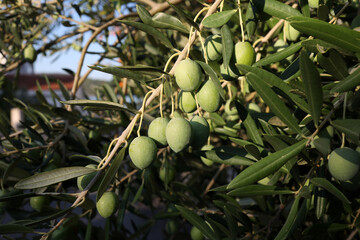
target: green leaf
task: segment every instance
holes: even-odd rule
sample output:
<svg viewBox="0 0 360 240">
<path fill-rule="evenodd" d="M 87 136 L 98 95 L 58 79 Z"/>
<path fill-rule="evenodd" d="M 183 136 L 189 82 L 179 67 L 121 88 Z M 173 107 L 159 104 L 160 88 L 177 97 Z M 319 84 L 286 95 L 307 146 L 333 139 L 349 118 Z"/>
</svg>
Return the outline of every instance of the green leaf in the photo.
<svg viewBox="0 0 360 240">
<path fill-rule="evenodd" d="M 353 142 L 359 146 L 360 146 L 360 119 L 349 119 L 341 120 L 343 119 L 338 119 L 331 122 L 331 123 L 335 128 L 344 133 L 345 133 L 346 137 L 353 141 Z"/>
<path fill-rule="evenodd" d="M 288 216 L 283 226 L 280 231 L 275 238 L 275 240 L 285 240 L 289 236 L 290 232 L 292 229 L 297 217 L 299 207 L 300 197 L 296 197 L 293 203 Z"/>
<path fill-rule="evenodd" d="M 129 78 L 139 82 L 143 84 L 145 84 L 145 80 L 147 80 L 144 75 L 143 75 L 139 73 L 128 70 L 123 68 L 117 67 L 102 67 L 104 68 L 93 66 L 89 66 L 89 68 L 91 68 L 95 70 L 111 74 L 120 78 Z"/>
<path fill-rule="evenodd" d="M 140 30 L 145 32 L 157 39 L 167 47 L 172 49 L 173 47 L 171 43 L 167 37 L 164 34 L 153 27 L 149 26 L 149 25 L 137 22 L 126 21 L 124 20 L 119 20 L 120 22 L 133 27 Z"/>
<path fill-rule="evenodd" d="M 222 47 L 222 51 L 224 68 L 227 69 L 228 67 L 228 65 L 233 54 L 233 50 L 234 46 L 232 38 L 232 34 L 228 26 L 229 25 L 223 25 L 221 29 Z"/>
<path fill-rule="evenodd" d="M 360 85 L 360 66 L 358 69 L 353 72 L 348 76 L 338 83 L 332 88 L 330 92 L 332 93 L 339 92 L 339 93 L 348 91 L 355 88 L 356 86 Z"/>
<path fill-rule="evenodd" d="M 217 163 L 228 165 L 251 165 L 255 162 L 247 157 L 243 157 L 247 154 L 245 153 L 244 152 L 244 156 L 234 155 L 236 154 L 230 154 L 226 152 L 213 150 L 210 150 L 206 151 L 195 151 L 194 153 L 205 158 Z"/>
<path fill-rule="evenodd" d="M 229 183 L 227 189 L 231 190 L 239 187 L 246 186 L 264 178 L 275 172 L 281 168 L 285 163 L 298 154 L 302 151 L 305 146 L 306 140 L 305 139 L 293 145 L 276 152 L 266 157 L 250 166 L 244 170 Z"/>
<path fill-rule="evenodd" d="M 330 182 L 327 179 L 323 178 L 312 178 L 310 181 L 310 182 L 319 187 L 321 187 L 326 190 L 332 194 L 337 198 L 342 201 L 342 202 L 347 213 L 352 213 L 350 203 L 351 203 L 343 193 L 338 189 Z"/>
<path fill-rule="evenodd" d="M 255 185 L 250 185 L 237 188 L 227 193 L 229 196 L 244 197 L 262 196 L 267 195 L 291 194 L 294 194 L 294 192 L 288 189 L 282 188 L 280 188 L 276 186 L 267 185 L 253 184 Z"/>
<path fill-rule="evenodd" d="M 108 101 L 94 100 L 72 100 L 68 101 L 61 101 L 62 103 L 72 105 L 77 105 L 81 106 L 94 107 L 104 110 L 108 110 L 125 111 L 135 114 L 136 114 L 136 110 L 133 110 L 126 107 L 120 104 Z"/>
<path fill-rule="evenodd" d="M 238 138 L 229 137 L 229 141 L 230 140 L 236 144 L 237 144 L 245 148 L 245 146 L 250 145 L 252 145 L 256 147 L 259 151 L 260 152 L 262 152 L 264 149 L 264 147 L 253 143 L 242 139 Z"/>
<path fill-rule="evenodd" d="M 201 61 L 196 60 L 196 61 L 210 77 L 210 78 L 214 84 L 219 93 L 223 100 L 225 100 L 225 94 L 223 89 L 222 89 L 220 81 L 216 74 L 216 72 L 207 64 Z"/>
<path fill-rule="evenodd" d="M 356 31 L 346 27 L 338 25 L 328 23 L 317 19 L 298 16 L 294 17 L 287 18 L 287 21 L 289 21 L 292 27 L 303 33 L 310 35 L 314 37 L 333 44 L 341 48 L 347 49 L 352 52 L 360 53 L 360 33 Z"/>
<path fill-rule="evenodd" d="M 120 151 L 112 161 L 112 162 L 109 169 L 107 170 L 105 175 L 101 182 L 97 192 L 96 201 L 98 201 L 101 197 L 107 190 L 109 185 L 114 178 L 120 167 L 125 155 L 126 147 L 123 147 Z"/>
<path fill-rule="evenodd" d="M 288 95 L 295 104 L 304 111 L 308 113 L 310 113 L 310 108 L 306 102 L 300 97 L 292 92 L 293 88 L 282 80 L 282 79 L 271 73 L 263 69 L 249 66 L 245 65 L 241 65 L 237 64 L 237 68 L 242 72 L 247 73 L 251 73 L 255 74 L 260 78 L 265 80 L 266 78 L 266 81 L 264 81 L 268 86 L 273 87 L 280 90 L 284 93 Z"/>
<path fill-rule="evenodd" d="M 320 75 L 315 65 L 309 58 L 306 52 L 303 50 L 300 55 L 300 68 L 301 76 L 303 83 L 307 99 L 310 106 L 310 110 L 312 118 L 316 127 L 318 127 L 319 120 L 320 120 L 322 104 L 323 102 L 323 98 L 322 85 Z"/>
<path fill-rule="evenodd" d="M 220 12 L 215 13 L 205 18 L 202 22 L 202 23 L 205 27 L 212 28 L 216 28 L 220 27 L 228 22 L 231 18 L 237 11 L 237 9 L 232 9 L 234 10 L 228 10 Z"/>
<path fill-rule="evenodd" d="M 253 1 L 250 1 L 247 8 L 245 18 L 245 26 L 247 34 L 249 39 L 251 39 L 256 29 L 257 21 L 255 7 L 253 3 Z"/>
<path fill-rule="evenodd" d="M 287 47 L 281 51 L 277 52 L 273 54 L 269 55 L 253 64 L 252 66 L 255 67 L 265 66 L 275 62 L 278 62 L 290 56 L 298 51 L 301 47 L 301 45 L 302 41 L 300 41 Z"/>
<path fill-rule="evenodd" d="M 235 100 L 235 105 L 238 112 L 238 114 L 243 123 L 246 130 L 247 130 L 247 134 L 251 140 L 253 140 L 255 144 L 263 145 L 263 140 L 262 142 L 261 136 L 259 132 L 255 122 L 251 116 L 248 112 L 246 108 L 237 100 L 236 102 Z"/>
<path fill-rule="evenodd" d="M 186 13 L 180 8 L 179 8 L 167 0 L 166 0 L 169 5 L 174 9 L 176 13 L 184 19 L 189 25 L 193 26 L 196 30 L 200 31 L 198 24 L 193 21 L 194 17 L 193 17 Z"/>
<path fill-rule="evenodd" d="M 190 210 L 184 207 L 177 205 L 174 206 L 180 211 L 182 216 L 187 220 L 194 226 L 200 230 L 203 234 L 203 235 L 212 240 L 215 240 L 219 238 L 214 234 L 214 233 L 206 222 L 200 217 L 196 214 Z"/>
<path fill-rule="evenodd" d="M 57 83 L 59 86 L 63 96 L 65 100 L 69 100 L 71 99 L 69 91 L 68 91 L 64 85 L 60 80 L 56 79 Z"/>
<path fill-rule="evenodd" d="M 288 127 L 298 133 L 302 133 L 296 120 L 292 115 L 288 108 L 287 108 L 285 104 L 277 95 L 265 82 L 263 79 L 253 73 L 249 73 L 248 75 L 247 73 L 247 79 L 249 82 L 259 95 L 270 108 L 273 112 L 275 114 L 286 124 L 288 125 Z"/>
<path fill-rule="evenodd" d="M 1 224 L 0 227 L 0 233 L 1 235 L 6 234 L 11 234 L 18 233 L 16 234 L 23 233 L 34 233 L 35 231 L 35 230 L 29 227 L 24 226 L 19 224 Z"/>
<path fill-rule="evenodd" d="M 227 224 L 229 229 L 230 237 L 229 239 L 231 240 L 235 240 L 237 235 L 237 230 L 238 228 L 237 223 L 234 219 L 232 215 L 230 210 L 225 206 L 224 209 L 225 216 Z"/>
<path fill-rule="evenodd" d="M 288 5 L 279 1 L 275 0 L 253 0 L 254 3 L 257 8 L 257 11 L 262 12 L 264 12 L 270 15 L 283 19 L 293 16 L 301 16 L 301 13 L 295 9 Z"/>
<path fill-rule="evenodd" d="M 323 68 L 335 78 L 339 80 L 343 79 L 349 75 L 346 63 L 340 53 L 333 49 L 331 49 L 324 54 L 323 54 L 319 52 L 317 55 L 317 60 L 321 67 Z"/>
<path fill-rule="evenodd" d="M 15 184 L 15 188 L 20 189 L 33 189 L 51 185 L 60 182 L 74 178 L 91 173 L 97 170 L 85 167 L 66 167 L 64 168 L 60 168 L 45 172 L 42 172 L 24 179 L 19 181 Z"/>
</svg>

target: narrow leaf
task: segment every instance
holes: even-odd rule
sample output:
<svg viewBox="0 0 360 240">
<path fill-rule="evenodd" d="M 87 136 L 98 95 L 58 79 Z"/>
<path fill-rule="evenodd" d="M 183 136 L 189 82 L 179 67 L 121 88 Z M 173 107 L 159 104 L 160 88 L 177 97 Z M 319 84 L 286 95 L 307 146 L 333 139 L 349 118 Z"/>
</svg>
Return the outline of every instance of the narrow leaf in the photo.
<svg viewBox="0 0 360 240">
<path fill-rule="evenodd" d="M 293 145 L 276 152 L 266 157 L 250 166 L 244 170 L 230 182 L 227 188 L 229 190 L 248 185 L 260 180 L 269 175 L 275 172 L 281 168 L 287 161 L 294 157 L 302 151 L 305 146 L 306 140 L 305 139 Z"/>
<path fill-rule="evenodd" d="M 303 83 L 307 99 L 310 107 L 311 115 L 313 119 L 315 126 L 317 127 L 320 119 L 323 100 L 322 85 L 320 75 L 315 65 L 309 58 L 306 52 L 303 50 L 300 55 L 300 66 L 301 76 Z"/>
<path fill-rule="evenodd" d="M 300 97 L 292 92 L 293 88 L 282 80 L 282 79 L 271 73 L 265 70 L 260 68 L 237 64 L 236 66 L 238 67 L 241 72 L 246 73 L 250 73 L 250 72 L 257 75 L 258 77 L 262 79 L 266 79 L 265 83 L 271 87 L 275 87 L 275 88 L 280 90 L 285 94 L 287 94 L 296 105 L 304 111 L 308 113 L 310 113 L 310 108 L 306 102 Z"/>
<path fill-rule="evenodd" d="M 217 237 L 206 222 L 200 217 L 196 214 L 190 210 L 184 207 L 177 205 L 174 206 L 180 211 L 182 216 L 187 220 L 194 226 L 200 230 L 203 234 L 203 235 L 212 240 L 214 240 L 218 239 Z"/>
<path fill-rule="evenodd" d="M 100 199 L 104 192 L 105 193 L 107 190 L 109 185 L 114 178 L 120 167 L 125 155 L 126 147 L 123 147 L 120 151 L 112 161 L 110 168 L 107 170 L 105 175 L 101 182 L 97 192 L 97 196 L 96 197 L 97 201 Z"/>
<path fill-rule="evenodd" d="M 246 157 L 245 158 L 246 153 L 245 151 L 244 156 L 234 155 L 236 154 L 230 154 L 226 152 L 219 151 L 213 150 L 209 150 L 207 151 L 195 151 L 194 153 L 207 159 L 217 163 L 228 165 L 251 165 L 255 162 L 254 161 Z"/>
<path fill-rule="evenodd" d="M 331 122 L 331 123 L 335 128 L 344 133 L 345 133 L 346 137 L 350 139 L 352 141 L 359 146 L 360 146 L 360 119 L 349 119 L 341 120 L 343 119 L 338 119 Z"/>
<path fill-rule="evenodd" d="M 228 22 L 231 18 L 237 11 L 237 9 L 232 9 L 234 10 L 228 10 L 220 12 L 215 13 L 205 18 L 202 22 L 202 23 L 205 27 L 212 28 L 216 28 L 220 27 Z"/>
<path fill-rule="evenodd" d="M 109 110 L 126 111 L 131 113 L 136 114 L 136 111 L 128 108 L 120 104 L 114 102 L 97 100 L 71 100 L 67 101 L 62 101 L 62 103 L 71 105 L 75 105 L 91 107 L 95 107 L 99 108 L 103 110 Z"/>
<path fill-rule="evenodd" d="M 155 27 L 156 28 L 167 29 L 171 29 L 179 31 L 184 33 L 188 35 L 189 31 L 181 21 L 175 17 L 162 12 L 159 12 L 153 16 L 151 26 Z"/>
<path fill-rule="evenodd" d="M 153 27 L 150 26 L 142 23 L 136 22 L 127 21 L 123 20 L 118 20 L 121 22 L 125 24 L 133 27 L 140 30 L 145 32 L 156 38 L 161 42 L 167 47 L 169 48 L 173 48 L 172 44 L 171 43 L 167 37 L 164 34 Z"/>
<path fill-rule="evenodd" d="M 223 100 L 225 100 L 225 94 L 223 89 L 222 89 L 220 81 L 216 74 L 216 72 L 207 64 L 201 61 L 196 60 L 196 61 L 210 77 L 215 86 Z"/>
<path fill-rule="evenodd" d="M 89 66 L 89 68 L 91 68 L 95 70 L 111 74 L 120 78 L 130 78 L 134 80 L 144 84 L 146 79 L 142 74 L 131 71 L 118 67 L 102 67 L 104 68 L 93 66 Z"/>
<path fill-rule="evenodd" d="M 247 34 L 249 39 L 251 39 L 256 29 L 257 21 L 255 7 L 252 1 L 250 1 L 248 5 L 245 17 L 245 25 Z"/>
<path fill-rule="evenodd" d="M 277 95 L 265 82 L 263 79 L 252 73 L 247 74 L 247 78 L 249 82 L 259 95 L 269 107 L 270 107 L 274 114 L 276 114 L 282 121 L 288 125 L 288 127 L 298 133 L 302 133 L 296 120 L 292 115 L 288 108 L 287 108 L 285 104 Z"/>
<path fill-rule="evenodd" d="M 275 240 L 283 240 L 287 239 L 288 236 L 290 231 L 291 230 L 296 219 L 299 207 L 300 197 L 296 197 L 294 202 L 293 203 L 291 208 L 287 219 L 285 222 L 285 223 L 280 231 L 275 238 Z"/>
<path fill-rule="evenodd" d="M 19 181 L 19 182 L 16 183 L 15 188 L 20 189 L 31 189 L 38 188 L 51 185 L 60 182 L 74 178 L 91 173 L 97 170 L 85 167 L 66 167 L 64 168 L 60 168 L 45 172 L 42 172 Z"/>
<path fill-rule="evenodd" d="M 278 62 L 290 56 L 298 51 L 301 47 L 301 45 L 302 41 L 300 41 L 287 47 L 281 51 L 277 52 L 273 54 L 269 55 L 253 64 L 252 66 L 255 67 L 265 66 L 275 62 Z"/>
<path fill-rule="evenodd" d="M 229 229 L 230 237 L 229 239 L 231 240 L 235 240 L 237 235 L 237 231 L 238 227 L 236 222 L 233 217 L 230 210 L 225 206 L 224 209 L 225 216 L 227 224 Z"/>
<path fill-rule="evenodd" d="M 233 54 L 233 50 L 234 46 L 232 38 L 232 34 L 227 24 L 225 24 L 221 29 L 222 47 L 222 51 L 224 68 L 227 69 L 231 58 Z"/>
<path fill-rule="evenodd" d="M 275 0 L 253 0 L 254 3 L 257 8 L 258 11 L 267 13 L 267 14 L 283 19 L 293 16 L 301 16 L 301 13 L 295 9 L 288 5 L 282 2 Z"/>
<path fill-rule="evenodd" d="M 198 24 L 193 21 L 194 18 L 188 14 L 184 12 L 181 8 L 179 8 L 167 0 L 166 0 L 169 5 L 174 9 L 176 13 L 184 19 L 189 25 L 193 26 L 196 30 L 200 31 Z"/>
<path fill-rule="evenodd" d="M 350 204 L 351 203 L 343 193 L 338 189 L 330 182 L 326 179 L 324 178 L 312 178 L 310 181 L 310 182 L 319 187 L 321 187 L 326 190 L 332 194 L 337 198 L 342 201 L 343 204 L 345 209 L 348 213 L 351 213 L 351 209 Z"/>
<path fill-rule="evenodd" d="M 3 235 L 8 234 L 12 234 L 17 233 L 15 234 L 24 233 L 33 233 L 36 231 L 29 227 L 28 227 L 18 224 L 1 224 L 0 227 L 0 234 Z"/>
<path fill-rule="evenodd" d="M 356 31 L 346 27 L 338 25 L 328 23 L 317 19 L 299 16 L 287 18 L 287 21 L 289 21 L 292 27 L 303 33 L 310 35 L 314 37 L 333 44 L 339 47 L 344 48 L 352 52 L 360 52 L 360 33 Z"/>
<path fill-rule="evenodd" d="M 237 100 L 236 102 L 235 100 L 235 105 L 238 112 L 238 114 L 243 123 L 246 130 L 247 130 L 247 134 L 251 140 L 253 140 L 255 144 L 263 145 L 263 140 L 262 142 L 261 136 L 259 132 L 255 122 L 245 107 Z"/>
<path fill-rule="evenodd" d="M 317 60 L 321 67 L 323 68 L 335 78 L 339 80 L 343 79 L 349 75 L 346 63 L 340 53 L 333 49 L 328 50 L 325 54 L 321 54 L 320 51 L 317 55 Z"/>
<path fill-rule="evenodd" d="M 254 185 L 250 185 L 237 188 L 233 190 L 228 193 L 229 196 L 244 197 L 262 196 L 269 195 L 290 194 L 294 194 L 294 192 L 288 189 L 282 188 L 276 187 L 278 186 L 264 185 L 256 184 Z"/>
<path fill-rule="evenodd" d="M 348 91 L 355 88 L 356 86 L 360 85 L 360 66 L 358 69 L 353 72 L 348 76 L 338 83 L 332 88 L 330 92 L 332 93 L 339 92 L 339 93 Z"/>
</svg>

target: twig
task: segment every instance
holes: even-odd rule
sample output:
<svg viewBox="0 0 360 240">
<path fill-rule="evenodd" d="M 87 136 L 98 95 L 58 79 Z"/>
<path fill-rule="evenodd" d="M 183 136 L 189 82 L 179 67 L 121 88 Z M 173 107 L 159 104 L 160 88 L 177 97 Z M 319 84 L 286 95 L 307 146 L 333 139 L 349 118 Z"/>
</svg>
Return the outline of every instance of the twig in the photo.
<svg viewBox="0 0 360 240">
<path fill-rule="evenodd" d="M 351 240 L 355 237 L 359 230 L 358 228 L 355 228 L 347 238 L 346 240 Z"/>
<path fill-rule="evenodd" d="M 227 166 L 225 164 L 221 164 L 221 165 L 214 176 L 212 178 L 206 188 L 202 195 L 203 198 L 208 192 L 214 184 L 216 179 L 219 175 Z"/>
<path fill-rule="evenodd" d="M 97 30 L 97 27 L 91 25 L 83 22 L 78 21 L 74 19 L 61 15 L 55 15 L 65 20 L 71 21 L 76 23 L 80 25 L 86 26 L 86 27 L 95 31 Z"/>
</svg>

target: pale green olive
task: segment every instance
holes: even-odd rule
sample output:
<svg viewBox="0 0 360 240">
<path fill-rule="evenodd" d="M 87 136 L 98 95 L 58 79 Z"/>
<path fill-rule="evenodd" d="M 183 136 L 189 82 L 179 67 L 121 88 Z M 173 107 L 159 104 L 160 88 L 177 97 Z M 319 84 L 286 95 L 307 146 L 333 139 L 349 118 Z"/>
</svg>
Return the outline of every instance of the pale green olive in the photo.
<svg viewBox="0 0 360 240">
<path fill-rule="evenodd" d="M 189 113 L 193 112 L 196 108 L 196 101 L 193 93 L 192 92 L 188 92 L 180 91 L 178 99 L 179 108 L 184 112 Z"/>
<path fill-rule="evenodd" d="M 328 163 L 329 170 L 332 176 L 336 179 L 342 181 L 346 181 L 351 179 L 358 173 L 360 164 L 360 156 L 358 152 L 350 148 L 346 147 L 342 148 L 338 148 L 331 152 Z"/>
<path fill-rule="evenodd" d="M 176 117 L 176 118 L 171 119 L 166 128 L 166 138 L 169 145 L 172 150 L 177 153 L 181 151 L 187 147 L 190 143 L 191 139 L 191 126 L 189 122 L 185 119 L 181 117 Z"/>
<path fill-rule="evenodd" d="M 210 36 L 206 38 L 205 43 L 204 42 L 206 54 L 209 60 L 212 61 L 217 61 L 221 59 L 222 57 L 222 40 L 220 35 L 216 34 L 217 35 L 210 35 Z"/>
<path fill-rule="evenodd" d="M 148 137 L 149 137 L 154 140 L 154 141 L 158 147 L 163 147 L 167 146 L 167 142 L 165 133 L 166 127 L 168 123 L 171 120 L 168 118 L 164 118 L 158 117 L 151 122 L 148 129 Z"/>
<path fill-rule="evenodd" d="M 136 137 L 131 143 L 129 147 L 129 155 L 133 163 L 137 168 L 142 169 L 143 169 L 149 166 L 156 157 L 157 149 L 157 147 L 155 143 L 151 138 L 144 136 L 139 136 L 141 137 Z"/>
<path fill-rule="evenodd" d="M 183 60 L 176 66 L 174 74 L 177 85 L 183 90 L 186 91 L 195 91 L 200 85 L 203 80 L 204 76 L 198 63 L 195 62 L 190 59 L 187 59 Z"/>
<path fill-rule="evenodd" d="M 212 81 L 213 80 L 208 80 L 200 89 L 196 95 L 199 104 L 202 108 L 204 110 L 208 112 L 214 112 L 218 110 L 221 105 L 221 98 L 215 85 Z"/>
</svg>

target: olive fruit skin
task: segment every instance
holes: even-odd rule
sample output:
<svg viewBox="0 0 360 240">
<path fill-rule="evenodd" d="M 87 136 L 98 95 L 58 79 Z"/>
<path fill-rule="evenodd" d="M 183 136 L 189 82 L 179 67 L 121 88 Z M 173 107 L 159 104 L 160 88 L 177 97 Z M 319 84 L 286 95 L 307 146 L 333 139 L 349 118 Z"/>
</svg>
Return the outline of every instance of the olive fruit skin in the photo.
<svg viewBox="0 0 360 240">
<path fill-rule="evenodd" d="M 212 166 L 214 162 L 206 158 L 201 156 L 201 158 L 200 156 L 202 162 L 207 166 Z M 212 145 L 204 145 L 201 149 L 202 151 L 211 150 L 215 147 Z"/>
<path fill-rule="evenodd" d="M 201 146 L 205 145 L 208 139 L 210 131 L 209 125 L 206 119 L 202 117 L 195 115 L 190 121 L 192 136 L 191 145 L 196 148 L 203 147 Z"/>
<path fill-rule="evenodd" d="M 290 41 L 296 41 L 300 36 L 300 32 L 298 31 L 289 24 L 289 22 L 285 22 L 285 23 L 284 27 L 285 25 L 286 38 Z"/>
<path fill-rule="evenodd" d="M 319 0 L 308 0 L 308 4 L 310 8 L 318 8 L 319 6 Z"/>
<path fill-rule="evenodd" d="M 131 143 L 129 147 L 129 154 L 132 161 L 135 166 L 141 170 L 149 166 L 156 157 L 157 149 L 155 142 L 150 138 L 145 136 L 139 136 L 141 137 L 136 137 Z"/>
<path fill-rule="evenodd" d="M 180 110 L 184 112 L 189 113 L 193 112 L 196 108 L 196 101 L 194 96 L 192 92 L 188 92 L 180 91 L 178 99 L 178 102 Z"/>
<path fill-rule="evenodd" d="M 200 230 L 194 226 L 193 226 L 190 233 L 191 237 L 192 240 L 203 240 L 204 238 L 204 237 Z"/>
<path fill-rule="evenodd" d="M 79 189 L 79 190 L 83 191 L 95 176 L 97 173 L 98 172 L 93 172 L 88 174 L 80 176 L 77 179 L 77 185 Z M 89 191 L 92 192 L 96 191 L 98 188 L 100 184 L 100 181 L 97 181 L 90 189 Z M 97 169 L 97 165 L 93 164 L 90 164 L 85 166 L 85 167 L 95 169 Z"/>
<path fill-rule="evenodd" d="M 116 212 L 118 205 L 119 199 L 118 201 L 118 196 L 113 192 L 105 192 L 101 197 L 96 204 L 96 207 L 98 212 L 103 218 L 107 218 L 109 217 Z"/>
<path fill-rule="evenodd" d="M 173 181 L 175 177 L 176 171 L 176 169 L 171 165 L 169 165 L 168 168 L 162 167 L 159 169 L 159 177 L 163 182 L 167 184 Z M 166 182 L 166 180 L 166 171 L 168 171 L 168 177 Z"/>
<path fill-rule="evenodd" d="M 225 70 L 224 64 L 221 64 L 220 67 L 220 71 L 222 78 L 228 81 L 234 81 L 238 79 L 238 78 L 241 74 L 235 65 L 231 60 L 227 68 Z"/>
<path fill-rule="evenodd" d="M 221 104 L 221 99 L 220 95 L 217 90 L 214 83 L 213 84 L 212 80 L 209 80 L 201 87 L 196 96 L 199 104 L 202 108 L 204 110 L 208 112 L 214 112 L 218 110 Z"/>
<path fill-rule="evenodd" d="M 50 200 L 48 196 L 35 196 L 30 198 L 30 206 L 35 210 L 38 212 L 42 212 L 42 211 L 46 205 L 47 206 L 50 202 Z"/>
<path fill-rule="evenodd" d="M 169 118 L 164 118 L 158 117 L 151 122 L 148 129 L 148 137 L 149 137 L 155 142 L 158 147 L 163 147 L 167 146 L 167 142 L 165 134 L 166 127 L 169 121 L 170 121 Z"/>
<path fill-rule="evenodd" d="M 186 148 L 189 144 L 191 140 L 191 126 L 189 122 L 185 119 L 181 117 L 176 117 L 176 118 L 171 119 L 166 128 L 166 137 L 169 145 L 172 150 L 177 153 L 181 151 Z"/>
<path fill-rule="evenodd" d="M 183 90 L 186 91 L 196 91 L 199 86 L 204 77 L 204 76 L 199 65 L 194 61 L 190 59 L 187 59 L 183 60 L 176 66 L 174 74 L 177 85 Z"/>
<path fill-rule="evenodd" d="M 222 39 L 220 35 L 218 34 L 214 35 L 210 35 L 210 36 L 206 38 L 205 43 L 204 42 L 206 54 L 209 60 L 212 61 L 217 61 L 221 59 L 222 57 Z"/>
<path fill-rule="evenodd" d="M 237 42 L 239 43 L 235 44 L 235 50 L 234 48 L 236 63 L 238 64 L 242 64 L 250 66 L 254 63 L 255 59 L 255 52 L 253 48 L 249 42 Z"/>
<path fill-rule="evenodd" d="M 346 181 L 351 179 L 358 173 L 359 169 L 360 161 L 360 157 L 359 153 L 352 149 L 347 147 L 343 147 L 345 148 L 338 148 L 332 151 L 330 155 L 329 156 L 328 166 L 331 174 L 335 179 L 342 181 Z"/>
<path fill-rule="evenodd" d="M 36 60 L 37 54 L 36 56 L 36 51 L 32 45 L 31 44 L 27 46 L 24 50 L 24 57 L 25 61 L 27 61 L 31 63 L 32 63 Z"/>
</svg>

